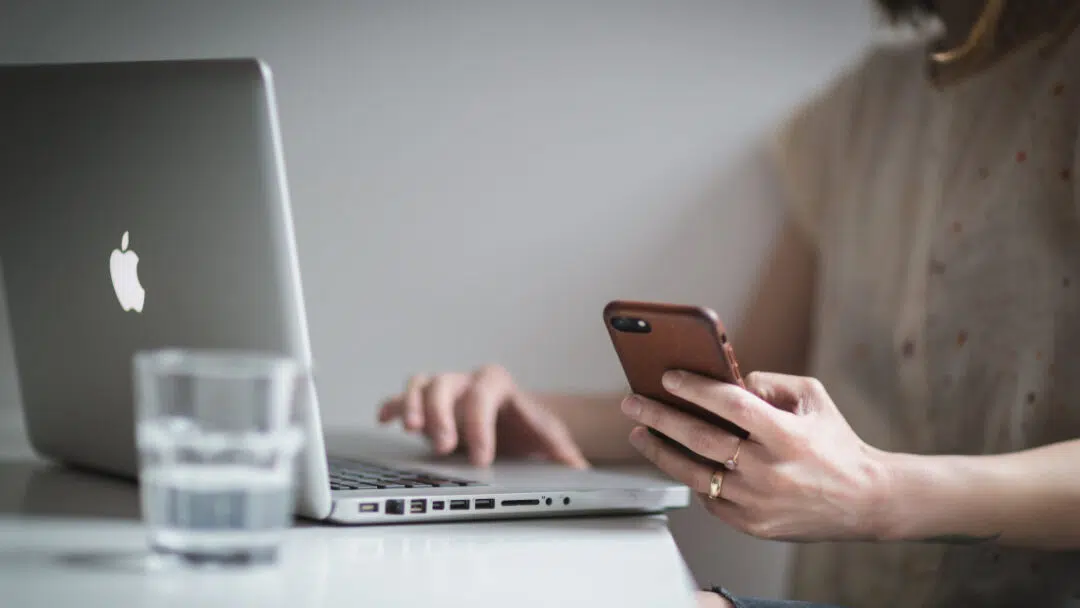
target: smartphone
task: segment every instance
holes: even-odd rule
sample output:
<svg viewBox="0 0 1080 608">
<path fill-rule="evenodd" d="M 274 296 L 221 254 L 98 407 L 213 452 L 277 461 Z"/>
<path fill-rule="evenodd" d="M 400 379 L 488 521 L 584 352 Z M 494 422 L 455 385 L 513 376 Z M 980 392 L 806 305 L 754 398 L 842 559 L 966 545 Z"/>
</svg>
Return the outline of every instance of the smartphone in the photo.
<svg viewBox="0 0 1080 608">
<path fill-rule="evenodd" d="M 606 327 L 632 392 L 663 403 L 745 439 L 749 434 L 737 425 L 702 407 L 668 393 L 662 385 L 662 375 L 669 370 L 684 370 L 719 381 L 745 387 L 735 356 L 724 327 L 715 312 L 707 308 L 672 304 L 625 301 L 613 301 L 605 306 L 603 314 Z M 699 460 L 707 460 L 654 430 L 650 431 Z"/>
</svg>

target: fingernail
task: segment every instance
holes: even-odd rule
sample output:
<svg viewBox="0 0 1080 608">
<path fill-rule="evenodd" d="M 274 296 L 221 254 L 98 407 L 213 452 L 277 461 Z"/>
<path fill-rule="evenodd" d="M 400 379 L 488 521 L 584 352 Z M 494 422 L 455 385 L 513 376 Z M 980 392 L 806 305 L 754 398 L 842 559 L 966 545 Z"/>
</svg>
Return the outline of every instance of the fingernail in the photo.
<svg viewBox="0 0 1080 608">
<path fill-rule="evenodd" d="M 642 405 L 640 399 L 634 395 L 630 395 L 623 400 L 621 406 L 623 413 L 631 417 L 637 417 L 640 413 L 642 409 Z"/>
<path fill-rule="evenodd" d="M 662 378 L 662 383 L 664 387 L 670 391 L 677 390 L 682 382 L 684 375 L 682 371 L 667 371 Z"/>
<path fill-rule="evenodd" d="M 629 438 L 629 441 L 634 448 L 640 449 L 643 447 L 645 442 L 644 431 L 638 428 L 636 428 L 631 431 Z"/>
</svg>

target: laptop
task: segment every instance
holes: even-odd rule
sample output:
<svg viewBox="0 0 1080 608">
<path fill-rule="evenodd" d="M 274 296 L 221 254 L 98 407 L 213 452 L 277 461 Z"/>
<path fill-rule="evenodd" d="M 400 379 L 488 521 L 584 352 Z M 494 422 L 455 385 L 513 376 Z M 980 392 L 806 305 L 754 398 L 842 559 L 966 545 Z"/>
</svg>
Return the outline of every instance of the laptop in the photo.
<svg viewBox="0 0 1080 608">
<path fill-rule="evenodd" d="M 256 59 L 0 66 L 0 255 L 27 431 L 36 452 L 65 464 L 133 478 L 136 474 L 131 358 L 136 351 L 161 348 L 240 349 L 287 354 L 310 366 L 312 361 L 270 69 Z M 345 524 L 369 524 L 662 511 L 689 505 L 689 489 L 657 474 L 621 471 L 577 471 L 535 461 L 502 463 L 480 471 L 459 460 L 434 459 L 420 446 L 386 440 L 343 441 L 327 456 L 314 378 L 301 401 L 306 446 L 300 457 L 296 511 L 303 517 Z"/>
</svg>

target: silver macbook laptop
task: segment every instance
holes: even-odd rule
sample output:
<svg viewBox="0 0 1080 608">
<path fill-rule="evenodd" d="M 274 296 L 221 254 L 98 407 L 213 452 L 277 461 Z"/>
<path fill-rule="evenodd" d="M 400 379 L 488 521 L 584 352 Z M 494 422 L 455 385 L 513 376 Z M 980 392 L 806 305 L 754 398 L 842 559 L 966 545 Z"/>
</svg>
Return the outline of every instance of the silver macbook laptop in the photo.
<svg viewBox="0 0 1080 608">
<path fill-rule="evenodd" d="M 136 472 L 131 358 L 135 351 L 165 347 L 250 349 L 285 353 L 310 364 L 311 356 L 270 71 L 257 60 L 192 61 L 0 66 L 0 255 L 26 423 L 31 443 L 40 454 L 73 465 L 130 477 Z M 481 471 L 457 461 L 434 460 L 404 443 L 340 442 L 341 455 L 327 456 L 313 381 L 302 407 L 306 435 L 297 500 L 297 513 L 310 518 L 353 524 L 627 512 L 653 512 L 688 505 L 689 490 L 658 475 L 608 471 L 579 472 L 536 462 L 502 464 Z"/>
</svg>

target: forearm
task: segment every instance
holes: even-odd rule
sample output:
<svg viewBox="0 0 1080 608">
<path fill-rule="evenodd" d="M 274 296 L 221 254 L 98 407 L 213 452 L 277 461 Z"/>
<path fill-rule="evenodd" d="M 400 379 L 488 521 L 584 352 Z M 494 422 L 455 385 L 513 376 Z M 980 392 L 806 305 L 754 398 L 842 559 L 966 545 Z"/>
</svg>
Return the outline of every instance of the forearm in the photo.
<svg viewBox="0 0 1080 608">
<path fill-rule="evenodd" d="M 765 371 L 803 375 L 807 370 L 807 358 L 811 341 L 814 287 L 816 279 L 816 263 L 814 250 L 795 223 L 789 219 L 777 236 L 777 242 L 749 301 L 734 336 L 733 344 L 742 372 Z"/>
<path fill-rule="evenodd" d="M 1080 543 L 1080 439 L 1024 451 L 993 456 L 922 456 L 902 454 L 883 455 L 888 480 L 879 504 L 879 536 L 884 540 L 915 540 L 949 542 L 968 542 L 995 541 L 1002 544 L 1051 550 L 1079 549 Z"/>
<path fill-rule="evenodd" d="M 629 444 L 628 436 L 635 423 L 620 412 L 620 405 L 625 393 L 591 395 L 538 394 L 534 397 L 564 421 L 586 458 L 592 463 L 632 463 L 645 462 L 640 453 Z"/>
</svg>

